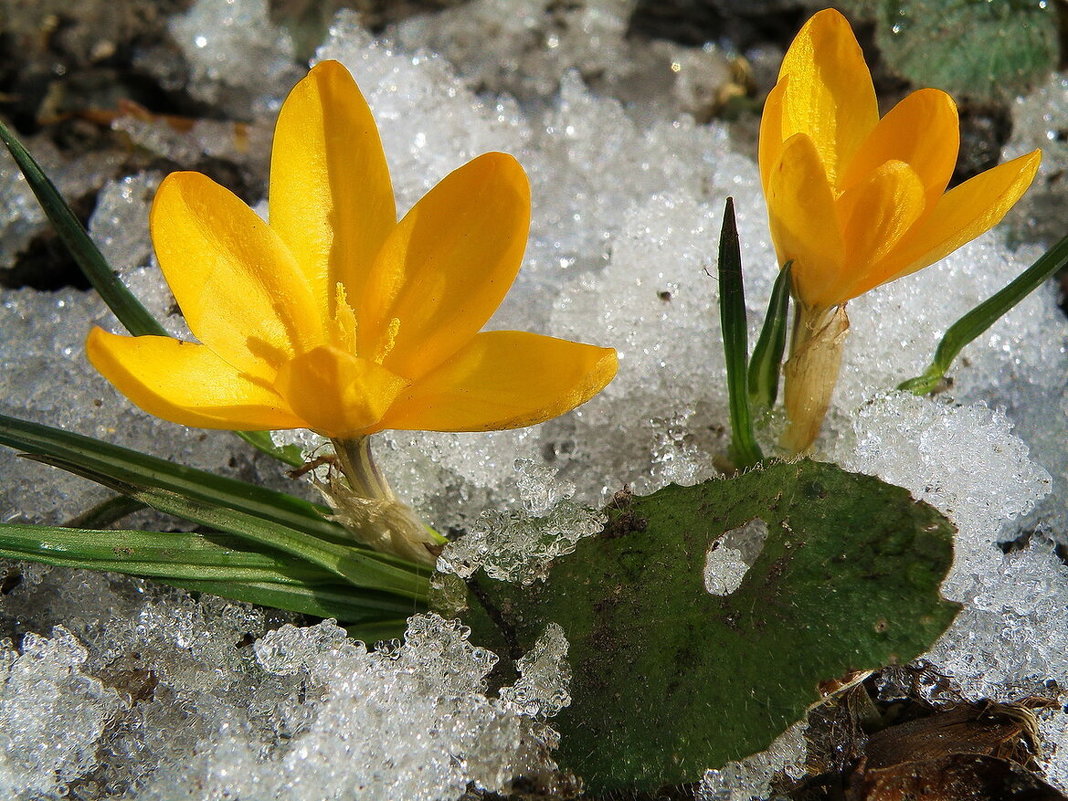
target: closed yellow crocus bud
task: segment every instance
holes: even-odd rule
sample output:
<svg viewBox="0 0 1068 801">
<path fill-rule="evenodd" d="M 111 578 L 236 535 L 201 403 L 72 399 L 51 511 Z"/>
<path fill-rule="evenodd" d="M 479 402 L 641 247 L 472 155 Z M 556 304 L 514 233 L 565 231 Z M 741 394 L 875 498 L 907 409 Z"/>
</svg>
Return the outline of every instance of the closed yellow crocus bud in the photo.
<svg viewBox="0 0 1068 801">
<path fill-rule="evenodd" d="M 796 453 L 809 447 L 817 434 L 833 390 L 848 323 L 840 307 L 861 293 L 930 265 L 996 225 L 1028 187 L 1037 171 L 1041 153 L 1037 150 L 991 169 L 946 192 L 960 148 L 957 108 L 951 97 L 938 89 L 922 89 L 907 96 L 881 120 L 870 73 L 849 24 L 839 12 L 829 9 L 816 13 L 801 29 L 785 56 L 777 83 L 766 100 L 760 131 L 759 163 L 772 237 L 781 266 L 792 260 L 793 293 L 799 307 L 785 379 L 786 410 L 791 422 L 783 444 Z"/>
</svg>

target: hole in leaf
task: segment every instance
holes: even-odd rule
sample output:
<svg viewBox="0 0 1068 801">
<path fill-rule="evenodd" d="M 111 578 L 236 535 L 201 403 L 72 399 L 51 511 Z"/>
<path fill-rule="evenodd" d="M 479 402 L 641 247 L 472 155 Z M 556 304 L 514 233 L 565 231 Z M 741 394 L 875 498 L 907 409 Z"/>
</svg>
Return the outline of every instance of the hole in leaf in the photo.
<svg viewBox="0 0 1068 801">
<path fill-rule="evenodd" d="M 704 586 L 711 595 L 730 595 L 740 586 L 748 570 L 760 555 L 768 534 L 768 525 L 762 518 L 755 518 L 740 526 L 726 531 L 712 542 L 707 552 L 704 570 Z"/>
</svg>

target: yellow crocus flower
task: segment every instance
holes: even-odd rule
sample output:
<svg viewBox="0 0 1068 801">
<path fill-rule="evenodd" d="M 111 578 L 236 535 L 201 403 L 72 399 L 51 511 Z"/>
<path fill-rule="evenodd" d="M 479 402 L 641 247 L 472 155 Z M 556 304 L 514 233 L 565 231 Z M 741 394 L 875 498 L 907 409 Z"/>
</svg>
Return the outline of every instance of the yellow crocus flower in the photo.
<svg viewBox="0 0 1068 801">
<path fill-rule="evenodd" d="M 613 378 L 618 364 L 614 350 L 518 331 L 480 332 L 512 284 L 522 261 L 530 218 L 530 190 L 524 171 L 512 156 L 497 152 L 480 156 L 445 177 L 398 222 L 390 178 L 378 131 L 368 106 L 349 72 L 336 61 L 318 63 L 294 89 L 281 108 L 273 144 L 269 197 L 270 219 L 266 223 L 232 193 L 197 172 L 173 173 L 162 182 L 152 206 L 150 228 L 160 267 L 198 344 L 160 336 L 120 336 L 95 327 L 87 338 L 90 362 L 134 403 L 153 415 L 190 427 L 244 430 L 307 428 L 336 440 L 355 440 L 382 429 L 466 431 L 523 427 L 557 416 L 587 401 Z"/>
<path fill-rule="evenodd" d="M 880 120 L 872 79 L 848 22 L 839 12 L 829 9 L 816 13 L 797 34 L 784 59 L 777 83 L 766 100 L 760 129 L 759 161 L 772 235 L 781 265 L 791 260 L 798 299 L 810 307 L 829 308 L 934 263 L 997 224 L 1030 185 L 1041 159 L 1038 150 L 993 168 L 946 192 L 958 155 L 959 129 L 956 105 L 949 95 L 937 89 L 922 89 L 907 96 Z"/>
<path fill-rule="evenodd" d="M 171 174 L 161 183 L 151 208 L 150 229 L 160 267 L 198 344 L 162 336 L 121 336 L 94 327 L 85 344 L 90 362 L 135 404 L 155 416 L 193 427 L 241 430 L 310 429 L 332 440 L 340 474 L 317 484 L 355 538 L 378 549 L 432 565 L 444 541 L 395 496 L 371 457 L 368 436 L 382 430 L 478 431 L 529 426 L 564 413 L 587 401 L 611 381 L 618 367 L 615 350 L 519 331 L 480 331 L 511 287 L 522 262 L 530 219 L 530 188 L 524 171 L 512 156 L 502 153 L 483 154 L 446 176 L 398 222 L 391 182 L 377 126 L 352 76 L 337 62 L 325 60 L 296 85 L 281 108 L 273 142 L 267 223 L 227 189 L 194 171 Z"/>
<path fill-rule="evenodd" d="M 765 104 L 759 138 L 759 168 L 769 214 L 769 223 L 780 266 L 792 261 L 793 292 L 799 306 L 786 373 L 785 404 L 791 423 L 783 442 L 792 451 L 805 450 L 816 437 L 831 396 L 848 327 L 843 304 L 862 293 L 930 265 L 996 225 L 1027 188 L 1036 174 L 1041 155 L 1038 150 L 993 168 L 945 192 L 956 164 L 960 134 L 956 105 L 950 96 L 938 89 L 922 89 L 907 96 L 881 119 L 870 74 L 850 25 L 839 12 L 829 9 L 816 13 L 801 29 L 785 56 L 778 79 Z"/>
</svg>

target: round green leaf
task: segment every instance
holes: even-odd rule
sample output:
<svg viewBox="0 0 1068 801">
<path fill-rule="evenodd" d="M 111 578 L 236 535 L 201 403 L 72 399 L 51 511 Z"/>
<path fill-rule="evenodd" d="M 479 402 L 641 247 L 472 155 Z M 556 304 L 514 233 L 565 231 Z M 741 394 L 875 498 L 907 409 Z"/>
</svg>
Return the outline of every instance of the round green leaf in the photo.
<svg viewBox="0 0 1068 801">
<path fill-rule="evenodd" d="M 649 792 L 665 785 L 698 781 L 703 771 L 761 750 L 818 699 L 817 683 L 852 671 L 910 659 L 926 651 L 959 609 L 941 598 L 938 588 L 952 561 L 953 526 L 933 507 L 913 500 L 906 490 L 826 464 L 801 460 L 687 488 L 670 486 L 648 497 L 620 497 L 610 510 L 611 519 L 602 535 L 582 542 L 574 555 L 557 561 L 546 583 L 528 589 L 483 582 L 477 592 L 492 611 L 487 617 L 473 616 L 472 624 L 489 636 L 488 621 L 504 632 L 513 653 L 529 646 L 551 620 L 563 626 L 570 643 L 573 703 L 553 722 L 563 735 L 558 757 L 562 765 L 579 773 L 593 792 Z M 767 523 L 767 540 L 736 591 L 723 597 L 708 593 L 703 578 L 707 550 L 717 538 L 758 518 Z"/>
</svg>

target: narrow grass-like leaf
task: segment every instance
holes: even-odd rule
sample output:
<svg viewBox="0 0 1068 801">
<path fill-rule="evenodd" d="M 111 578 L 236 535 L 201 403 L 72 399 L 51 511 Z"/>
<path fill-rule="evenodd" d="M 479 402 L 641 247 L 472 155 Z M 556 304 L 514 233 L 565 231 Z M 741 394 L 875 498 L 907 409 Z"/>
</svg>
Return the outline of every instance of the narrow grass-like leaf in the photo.
<svg viewBox="0 0 1068 801">
<path fill-rule="evenodd" d="M 135 530 L 99 530 L 28 524 L 0 524 L 0 552 L 4 557 L 37 560 L 68 567 L 104 570 L 157 578 L 270 582 L 285 583 L 338 582 L 333 574 L 309 563 L 286 558 L 283 554 L 249 550 L 248 545 L 235 535 L 180 532 L 170 533 Z"/>
<path fill-rule="evenodd" d="M 64 525 L 69 528 L 97 529 L 109 526 L 132 513 L 146 508 L 144 504 L 124 495 L 117 495 L 102 502 L 67 521 Z"/>
<path fill-rule="evenodd" d="M 0 444 L 34 455 L 57 458 L 80 465 L 129 484 L 169 490 L 212 505 L 222 506 L 277 522 L 323 540 L 360 547 L 344 527 L 325 518 L 331 510 L 287 494 L 271 490 L 246 482 L 187 467 L 98 440 L 40 424 L 0 415 Z"/>
<path fill-rule="evenodd" d="M 1042 256 L 1029 268 L 1000 291 L 964 315 L 947 330 L 936 350 L 933 361 L 923 374 L 905 381 L 898 385 L 898 389 L 921 395 L 934 391 L 943 382 L 946 372 L 956 357 L 964 347 L 984 332 L 997 320 L 1053 275 L 1068 265 L 1068 235 Z"/>
<path fill-rule="evenodd" d="M 735 220 L 733 198 L 727 198 L 720 238 L 718 260 L 720 318 L 725 356 L 732 432 L 732 456 L 738 469 L 749 467 L 762 460 L 763 456 L 754 436 L 749 404 L 747 381 L 748 348 L 746 312 L 739 240 Z"/>
<path fill-rule="evenodd" d="M 321 617 L 334 617 L 342 621 L 394 626 L 397 618 L 423 610 L 423 605 L 409 598 L 339 584 L 333 574 L 307 563 L 297 562 L 281 554 L 250 551 L 239 538 L 223 534 L 167 533 L 129 530 L 87 530 L 35 525 L 0 524 L 0 557 L 41 562 L 62 567 L 102 570 L 143 577 L 194 590 Z"/>
<path fill-rule="evenodd" d="M 202 502 L 172 491 L 130 484 L 77 463 L 46 456 L 33 456 L 37 460 L 94 481 L 131 497 L 157 510 L 212 529 L 233 534 L 248 542 L 284 553 L 315 565 L 348 581 L 356 587 L 380 590 L 421 600 L 425 599 L 429 589 L 429 579 L 425 571 L 415 564 L 384 554 L 321 540 L 279 523 L 239 511 Z"/>
<path fill-rule="evenodd" d="M 54 185 L 23 145 L 4 124 L 0 121 L 0 137 L 12 155 L 59 237 L 87 278 L 122 324 L 134 335 L 168 335 L 162 327 L 117 277 L 81 223 L 59 193 Z"/>
<path fill-rule="evenodd" d="M 12 132 L 0 120 L 0 138 L 7 147 L 64 245 L 86 277 L 122 325 L 133 335 L 152 335 L 169 336 L 163 327 L 134 296 L 111 268 L 82 224 L 36 161 Z M 235 432 L 235 434 L 259 450 L 291 466 L 300 466 L 303 461 L 300 449 L 295 446 L 276 446 L 267 432 Z"/>
<path fill-rule="evenodd" d="M 772 408 L 776 402 L 786 340 L 791 282 L 792 260 L 780 270 L 774 282 L 766 316 L 748 368 L 748 389 L 751 408 L 761 412 Z"/>
<path fill-rule="evenodd" d="M 426 610 L 424 605 L 410 601 L 404 609 L 375 609 L 373 599 L 352 595 L 352 588 L 323 586 L 308 587 L 297 585 L 242 583 L 182 580 L 161 580 L 165 583 L 190 591 L 208 593 L 263 606 L 289 610 L 322 618 L 334 618 L 348 629 L 350 636 L 369 642 L 401 636 L 405 629 L 406 617 Z"/>
</svg>

